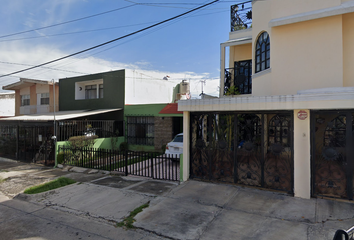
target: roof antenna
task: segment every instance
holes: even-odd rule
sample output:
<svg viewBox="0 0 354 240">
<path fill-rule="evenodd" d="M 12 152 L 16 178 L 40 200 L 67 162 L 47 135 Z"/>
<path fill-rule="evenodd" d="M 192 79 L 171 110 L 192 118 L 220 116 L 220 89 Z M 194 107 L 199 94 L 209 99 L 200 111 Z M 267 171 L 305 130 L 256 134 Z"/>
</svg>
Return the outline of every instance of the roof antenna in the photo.
<svg viewBox="0 0 354 240">
<path fill-rule="evenodd" d="M 202 91 L 200 95 L 199 96 L 203 96 L 204 94 L 203 89 L 203 85 L 207 84 L 206 83 L 206 79 L 202 80 L 200 80 L 201 84 L 201 87 Z M 203 98 L 204 97 L 202 97 L 202 98 Z"/>
</svg>

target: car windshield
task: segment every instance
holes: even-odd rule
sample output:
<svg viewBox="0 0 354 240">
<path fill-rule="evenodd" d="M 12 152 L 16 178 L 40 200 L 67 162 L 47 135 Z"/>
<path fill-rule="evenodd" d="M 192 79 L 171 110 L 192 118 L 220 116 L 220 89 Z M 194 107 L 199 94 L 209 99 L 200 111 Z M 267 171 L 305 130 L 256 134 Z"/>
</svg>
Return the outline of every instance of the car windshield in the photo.
<svg viewBox="0 0 354 240">
<path fill-rule="evenodd" d="M 183 142 L 183 135 L 179 135 L 175 137 L 173 141 L 174 142 Z"/>
</svg>

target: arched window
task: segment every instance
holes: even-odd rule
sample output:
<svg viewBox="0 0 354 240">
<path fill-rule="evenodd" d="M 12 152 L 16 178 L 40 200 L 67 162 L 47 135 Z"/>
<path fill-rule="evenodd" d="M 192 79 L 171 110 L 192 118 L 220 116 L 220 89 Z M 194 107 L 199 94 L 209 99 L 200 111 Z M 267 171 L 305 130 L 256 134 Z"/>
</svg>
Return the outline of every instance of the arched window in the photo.
<svg viewBox="0 0 354 240">
<path fill-rule="evenodd" d="M 270 41 L 269 36 L 267 32 L 263 32 L 259 37 L 256 43 L 256 47 L 255 64 L 255 71 L 256 73 L 264 70 L 269 68 L 270 66 Z"/>
</svg>

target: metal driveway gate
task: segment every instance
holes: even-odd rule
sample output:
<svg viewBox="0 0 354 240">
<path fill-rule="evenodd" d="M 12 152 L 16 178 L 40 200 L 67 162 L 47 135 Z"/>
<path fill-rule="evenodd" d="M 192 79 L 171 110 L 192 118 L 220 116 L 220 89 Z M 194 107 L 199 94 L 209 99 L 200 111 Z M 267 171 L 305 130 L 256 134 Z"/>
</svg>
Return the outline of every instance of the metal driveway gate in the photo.
<svg viewBox="0 0 354 240">
<path fill-rule="evenodd" d="M 54 165 L 54 143 L 52 139 L 51 139 L 53 131 L 53 126 L 49 125 L 42 124 L 42 126 L 39 126 L 31 124 L 26 125 L 24 124 L 19 125 L 18 123 L 10 125 L 0 125 L 0 157 L 4 157 L 20 161 L 38 163 L 51 166 Z"/>
<path fill-rule="evenodd" d="M 353 200 L 353 165 L 354 158 L 353 151 L 353 121 L 354 111 L 311 111 L 311 125 L 312 177 L 312 196 L 322 196 L 348 199 Z"/>
<path fill-rule="evenodd" d="M 191 177 L 208 180 L 235 183 L 251 186 L 255 186 L 284 191 L 293 193 L 293 112 L 276 112 L 274 113 L 191 113 Z"/>
</svg>

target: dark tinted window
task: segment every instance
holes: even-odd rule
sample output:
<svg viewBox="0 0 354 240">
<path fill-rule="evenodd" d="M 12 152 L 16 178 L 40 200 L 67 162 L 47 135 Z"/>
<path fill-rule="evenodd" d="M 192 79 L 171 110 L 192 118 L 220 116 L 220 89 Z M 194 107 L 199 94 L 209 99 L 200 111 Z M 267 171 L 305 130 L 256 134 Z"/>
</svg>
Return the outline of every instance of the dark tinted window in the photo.
<svg viewBox="0 0 354 240">
<path fill-rule="evenodd" d="M 173 141 L 174 142 L 183 142 L 183 135 L 179 135 L 175 137 Z"/>
</svg>

